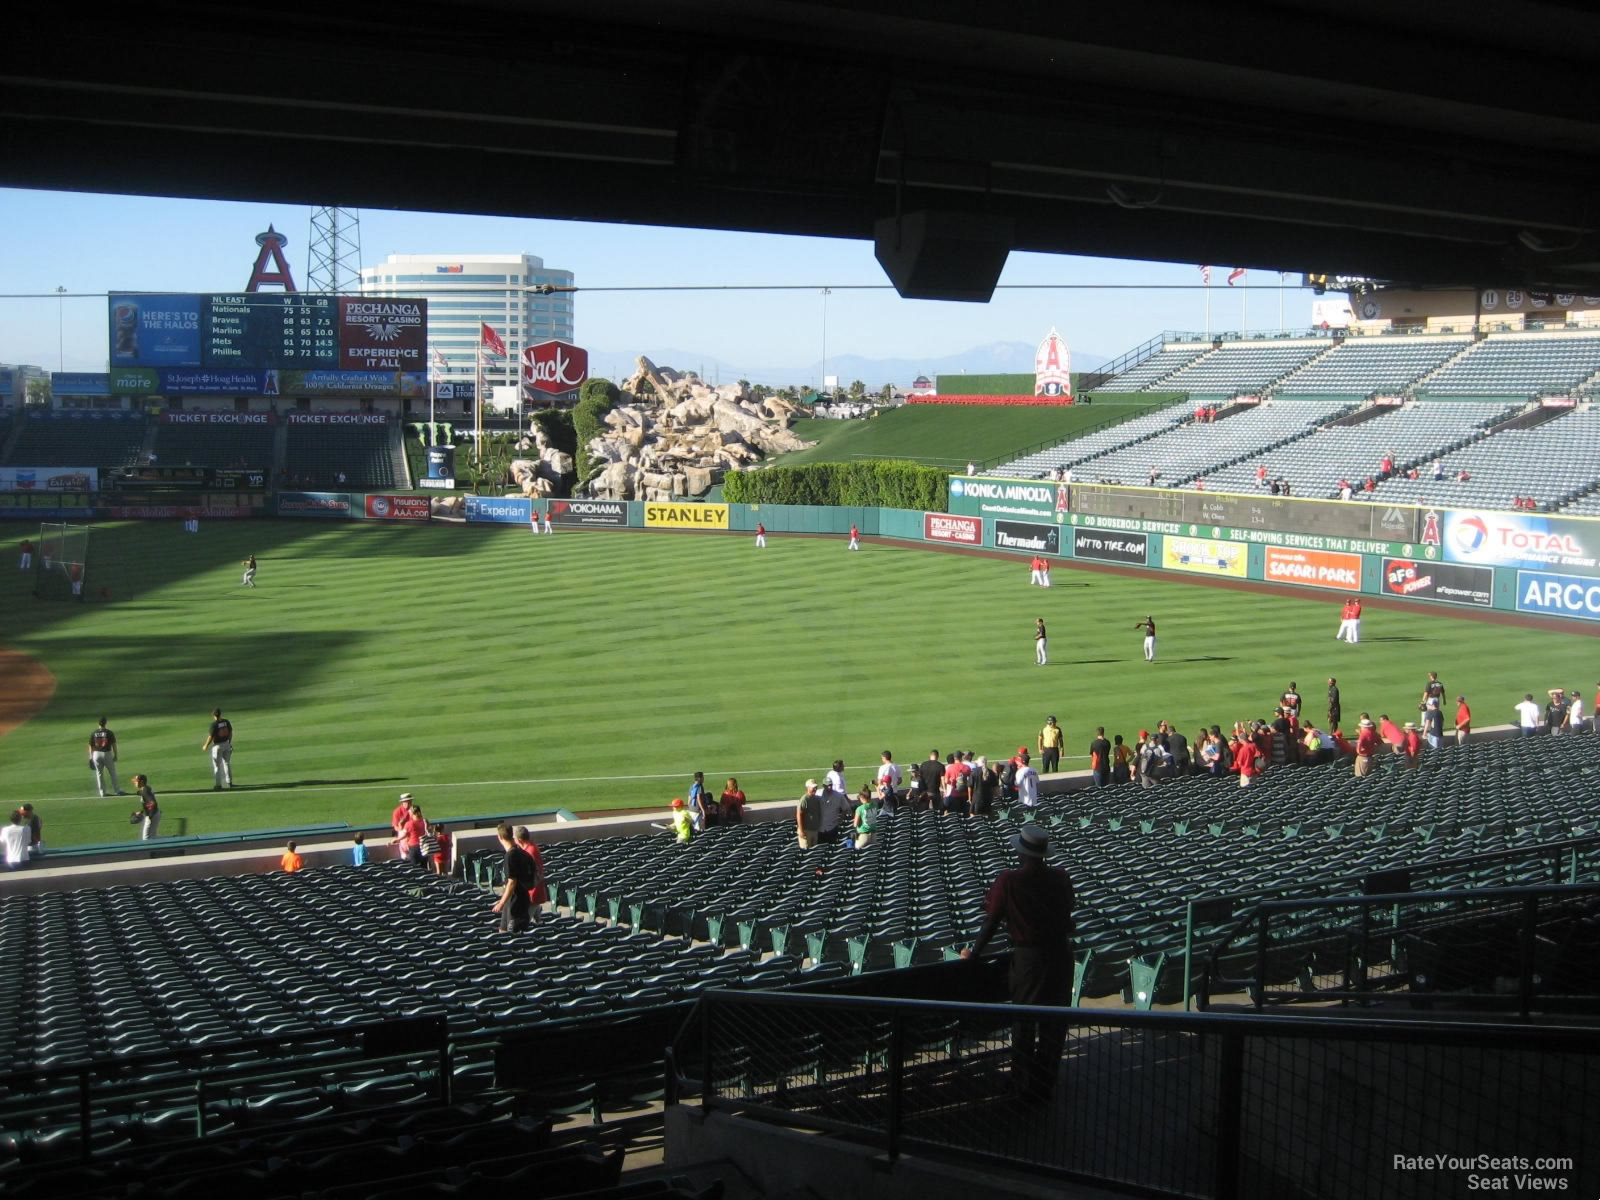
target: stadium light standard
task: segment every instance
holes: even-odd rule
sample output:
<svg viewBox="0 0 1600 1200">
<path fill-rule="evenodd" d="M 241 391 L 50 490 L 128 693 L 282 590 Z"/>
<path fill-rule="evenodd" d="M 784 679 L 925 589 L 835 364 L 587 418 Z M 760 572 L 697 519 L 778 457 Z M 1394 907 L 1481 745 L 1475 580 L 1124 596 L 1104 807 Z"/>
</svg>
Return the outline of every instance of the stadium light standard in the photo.
<svg viewBox="0 0 1600 1200">
<path fill-rule="evenodd" d="M 64 285 L 58 285 L 55 289 L 58 296 L 58 371 L 64 372 L 64 299 L 67 289 Z"/>
</svg>

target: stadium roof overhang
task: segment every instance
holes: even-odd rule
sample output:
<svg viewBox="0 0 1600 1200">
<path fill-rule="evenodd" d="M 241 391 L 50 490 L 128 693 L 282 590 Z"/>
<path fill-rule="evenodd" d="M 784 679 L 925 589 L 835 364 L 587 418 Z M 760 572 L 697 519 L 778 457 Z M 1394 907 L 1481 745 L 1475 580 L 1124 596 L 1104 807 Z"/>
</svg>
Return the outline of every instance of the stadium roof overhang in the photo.
<svg viewBox="0 0 1600 1200">
<path fill-rule="evenodd" d="M 997 250 L 1021 249 L 1366 276 L 1418 285 L 1517 285 L 1600 291 L 1600 111 L 1591 82 L 1600 18 L 1587 3 L 1459 0 L 1445 7 L 1370 0 L 1063 5 L 729 0 L 476 0 L 447 4 L 317 5 L 153 4 L 92 24 L 70 5 L 29 5 L 11 16 L 10 52 L 0 67 L 0 183 L 18 186 L 503 214 L 880 239 L 897 280 L 935 292 L 981 291 Z"/>
</svg>

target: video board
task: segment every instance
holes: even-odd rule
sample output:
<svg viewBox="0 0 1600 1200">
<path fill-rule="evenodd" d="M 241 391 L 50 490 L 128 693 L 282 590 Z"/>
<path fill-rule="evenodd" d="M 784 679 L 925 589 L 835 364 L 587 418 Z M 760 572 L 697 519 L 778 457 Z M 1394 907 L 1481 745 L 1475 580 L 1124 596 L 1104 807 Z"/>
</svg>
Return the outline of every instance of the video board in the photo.
<svg viewBox="0 0 1600 1200">
<path fill-rule="evenodd" d="M 109 358 L 112 368 L 156 368 L 344 370 L 426 372 L 427 309 L 425 300 L 290 293 L 189 294 L 114 293 L 108 297 Z"/>
</svg>

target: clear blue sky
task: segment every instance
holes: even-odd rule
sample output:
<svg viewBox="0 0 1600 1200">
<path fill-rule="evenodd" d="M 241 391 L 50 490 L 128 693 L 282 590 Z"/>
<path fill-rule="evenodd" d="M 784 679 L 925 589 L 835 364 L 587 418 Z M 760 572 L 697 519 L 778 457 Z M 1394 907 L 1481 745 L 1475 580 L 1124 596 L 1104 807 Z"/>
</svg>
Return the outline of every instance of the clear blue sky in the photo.
<svg viewBox="0 0 1600 1200">
<path fill-rule="evenodd" d="M 670 346 L 745 367 L 814 364 L 822 355 L 822 286 L 887 283 L 868 242 L 366 209 L 360 213 L 364 265 L 398 253 L 528 252 L 575 273 L 579 287 L 709 284 L 808 284 L 801 292 L 581 293 L 576 298 L 576 341 L 594 350 L 634 353 Z M 271 223 L 290 238 L 287 254 L 298 282 L 304 285 L 310 208 L 297 206 L 0 189 L 0 361 L 76 371 L 106 370 L 106 290 L 224 292 L 244 287 L 256 252 L 254 235 Z M 827 300 L 827 354 L 932 359 L 998 340 L 1036 343 L 1055 325 L 1075 352 L 1113 357 L 1166 329 L 1203 329 L 1205 297 L 1193 288 L 1201 278 L 1197 266 L 1013 253 L 1002 284 L 1174 284 L 1174 291 L 1000 291 L 989 305 L 900 300 L 891 290 L 834 293 Z M 1252 271 L 1248 310 L 1250 328 L 1277 329 L 1279 324 L 1277 276 Z M 1239 329 L 1244 290 L 1223 286 L 1226 266 L 1212 266 L 1211 327 Z M 1311 293 L 1296 289 L 1285 294 L 1284 321 L 1292 329 L 1309 325 Z M 63 285 L 71 295 L 58 303 L 53 292 Z M 14 298 L 20 293 L 47 293 L 51 298 Z"/>
</svg>

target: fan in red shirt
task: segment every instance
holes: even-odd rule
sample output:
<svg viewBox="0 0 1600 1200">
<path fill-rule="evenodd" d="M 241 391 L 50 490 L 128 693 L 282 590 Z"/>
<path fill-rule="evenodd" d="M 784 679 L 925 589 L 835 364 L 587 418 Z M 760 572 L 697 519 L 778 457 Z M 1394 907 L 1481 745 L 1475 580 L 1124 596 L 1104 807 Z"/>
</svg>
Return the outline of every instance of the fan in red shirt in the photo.
<svg viewBox="0 0 1600 1200">
<path fill-rule="evenodd" d="M 1239 773 L 1239 786 L 1243 787 L 1250 786 L 1253 780 L 1260 772 L 1256 764 L 1261 751 L 1254 741 L 1247 737 L 1238 737 L 1230 751 L 1233 769 Z"/>
<path fill-rule="evenodd" d="M 1355 746 L 1355 758 L 1354 774 L 1360 778 L 1369 774 L 1380 743 L 1377 729 L 1373 722 L 1363 714 Z"/>
</svg>

